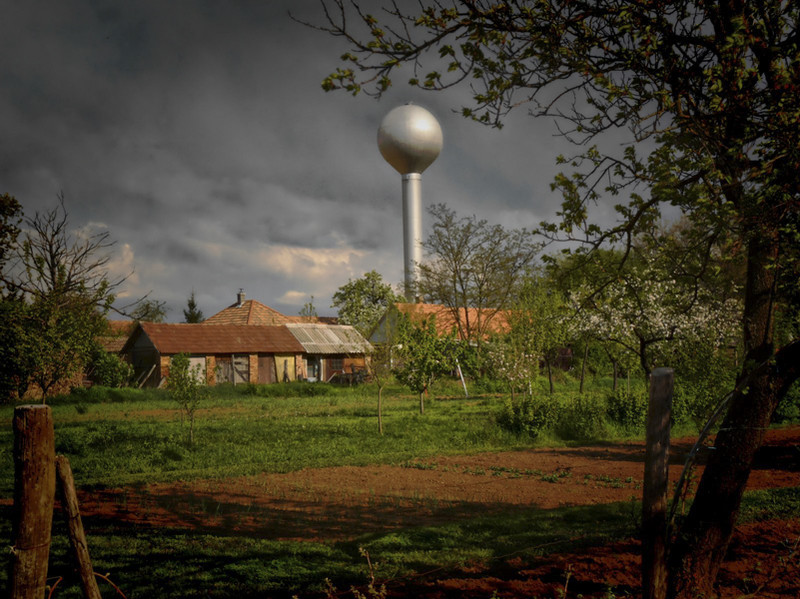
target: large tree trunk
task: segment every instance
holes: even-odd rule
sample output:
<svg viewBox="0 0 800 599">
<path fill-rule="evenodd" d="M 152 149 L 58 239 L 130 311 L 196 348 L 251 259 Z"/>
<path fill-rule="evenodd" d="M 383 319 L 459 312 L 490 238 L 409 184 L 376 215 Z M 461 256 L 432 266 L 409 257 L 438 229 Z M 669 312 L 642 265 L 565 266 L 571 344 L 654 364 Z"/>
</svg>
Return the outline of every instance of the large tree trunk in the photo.
<svg viewBox="0 0 800 599">
<path fill-rule="evenodd" d="M 670 597 L 678 599 L 695 599 L 701 597 L 714 597 L 713 585 L 730 541 L 756 451 L 761 445 L 772 415 L 779 401 L 797 375 L 798 344 L 794 343 L 783 351 L 777 360 L 756 374 L 746 393 L 734 397 L 716 438 L 715 447 L 700 482 L 693 505 L 675 540 L 670 555 Z M 777 244 L 764 236 L 750 242 L 748 250 L 748 273 L 744 312 L 745 369 L 764 362 L 773 354 L 773 319 L 775 295 L 775 270 L 772 266 L 777 252 Z"/>
</svg>

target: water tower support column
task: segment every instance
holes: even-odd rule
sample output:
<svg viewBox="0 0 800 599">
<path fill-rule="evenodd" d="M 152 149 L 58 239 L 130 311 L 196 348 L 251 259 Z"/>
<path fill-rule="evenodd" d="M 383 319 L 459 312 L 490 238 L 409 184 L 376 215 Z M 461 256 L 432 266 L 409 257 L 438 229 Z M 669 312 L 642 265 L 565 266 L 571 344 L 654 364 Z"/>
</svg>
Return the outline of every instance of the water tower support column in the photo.
<svg viewBox="0 0 800 599">
<path fill-rule="evenodd" d="M 402 175 L 403 222 L 405 289 L 405 296 L 408 302 L 412 303 L 418 300 L 417 286 L 419 279 L 419 266 L 422 261 L 422 212 L 421 189 L 421 175 L 417 173 L 410 173 Z"/>
<path fill-rule="evenodd" d="M 405 297 L 411 304 L 418 301 L 419 266 L 422 260 L 422 219 L 421 174 L 438 156 L 442 148 L 443 139 L 440 125 L 433 115 L 423 108 L 409 104 L 392 109 L 384 118 L 379 128 L 377 138 L 379 150 L 386 161 L 402 175 L 402 183 Z"/>
</svg>

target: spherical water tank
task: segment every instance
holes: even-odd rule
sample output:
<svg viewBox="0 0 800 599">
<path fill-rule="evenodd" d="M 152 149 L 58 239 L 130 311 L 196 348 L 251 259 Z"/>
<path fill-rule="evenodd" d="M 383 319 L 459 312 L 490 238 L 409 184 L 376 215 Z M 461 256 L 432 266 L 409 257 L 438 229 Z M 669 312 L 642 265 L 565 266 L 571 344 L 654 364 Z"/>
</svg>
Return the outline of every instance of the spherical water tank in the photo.
<svg viewBox="0 0 800 599">
<path fill-rule="evenodd" d="M 442 149 L 443 137 L 441 128 L 435 117 L 427 110 L 417 105 L 407 104 L 393 109 L 384 117 L 378 131 L 378 144 L 380 152 L 386 161 L 401 174 L 422 173 L 437 157 Z"/>
</svg>

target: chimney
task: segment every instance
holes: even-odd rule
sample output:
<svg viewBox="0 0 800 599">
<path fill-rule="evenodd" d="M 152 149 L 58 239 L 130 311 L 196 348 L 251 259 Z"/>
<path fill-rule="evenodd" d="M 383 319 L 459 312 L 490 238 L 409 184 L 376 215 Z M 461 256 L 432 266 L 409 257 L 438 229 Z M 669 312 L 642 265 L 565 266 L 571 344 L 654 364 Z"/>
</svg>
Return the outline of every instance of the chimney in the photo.
<svg viewBox="0 0 800 599">
<path fill-rule="evenodd" d="M 238 293 L 237 296 L 237 307 L 242 307 L 243 304 L 245 300 L 245 294 L 241 288 L 240 288 Z"/>
</svg>

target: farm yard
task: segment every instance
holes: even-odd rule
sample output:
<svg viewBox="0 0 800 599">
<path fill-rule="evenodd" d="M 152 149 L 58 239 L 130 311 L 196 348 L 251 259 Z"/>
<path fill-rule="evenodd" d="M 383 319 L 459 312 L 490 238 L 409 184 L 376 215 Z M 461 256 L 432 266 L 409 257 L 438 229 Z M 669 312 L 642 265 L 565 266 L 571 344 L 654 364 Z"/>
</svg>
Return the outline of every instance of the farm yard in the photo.
<svg viewBox="0 0 800 599">
<path fill-rule="evenodd" d="M 553 428 L 534 439 L 497 426 L 506 398 L 493 392 L 466 398 L 454 387 L 441 388 L 421 416 L 412 396 L 390 387 L 384 401 L 384 435 L 378 435 L 375 388 L 292 385 L 222 387 L 206 398 L 197 416 L 194 444 L 187 443 L 187 425 L 166 393 L 94 388 L 51 401 L 56 427 L 56 451 L 70 458 L 78 487 L 80 504 L 94 566 L 128 597 L 486 597 L 638 597 L 640 549 L 637 541 L 645 447 L 641 438 L 607 421 L 579 440 Z M 797 597 L 799 590 L 798 542 L 800 531 L 800 427 L 785 424 L 770 430 L 748 485 L 742 517 L 719 582 L 721 597 Z M 63 521 L 56 515 L 50 570 L 53 597 L 78 597 Z M 675 482 L 695 438 L 689 424 L 675 429 L 669 477 Z M 9 450 L 3 452 L 0 509 L 10 516 L 14 473 Z M 11 406 L 3 406 L 2 446 L 11 447 Z M 100 586 L 105 598 L 117 592 L 105 582 Z M 3 518 L 4 536 L 10 538 L 10 517 Z M 586 396 L 601 398 L 601 383 Z M 569 388 L 553 401 L 567 402 Z"/>
</svg>

